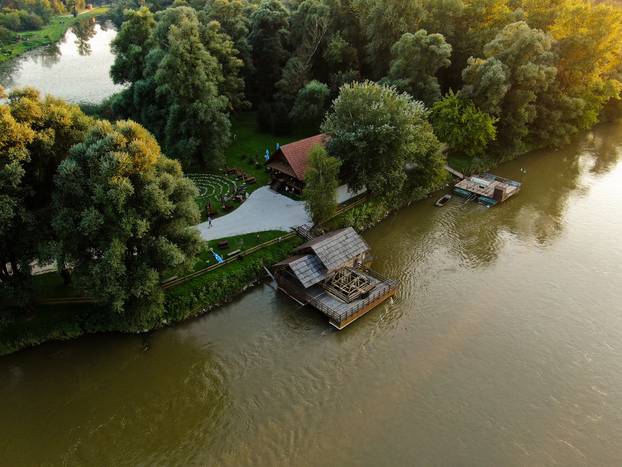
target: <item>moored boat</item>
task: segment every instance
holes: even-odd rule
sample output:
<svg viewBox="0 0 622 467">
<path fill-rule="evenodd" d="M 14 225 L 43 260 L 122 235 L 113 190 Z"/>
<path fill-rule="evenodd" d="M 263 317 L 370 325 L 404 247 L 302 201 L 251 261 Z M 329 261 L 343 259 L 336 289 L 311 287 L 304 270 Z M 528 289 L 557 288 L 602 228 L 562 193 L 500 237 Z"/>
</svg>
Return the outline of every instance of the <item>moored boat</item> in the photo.
<svg viewBox="0 0 622 467">
<path fill-rule="evenodd" d="M 436 201 L 435 206 L 439 207 L 443 207 L 450 200 L 452 196 L 450 194 L 446 194 L 440 198 Z"/>
</svg>

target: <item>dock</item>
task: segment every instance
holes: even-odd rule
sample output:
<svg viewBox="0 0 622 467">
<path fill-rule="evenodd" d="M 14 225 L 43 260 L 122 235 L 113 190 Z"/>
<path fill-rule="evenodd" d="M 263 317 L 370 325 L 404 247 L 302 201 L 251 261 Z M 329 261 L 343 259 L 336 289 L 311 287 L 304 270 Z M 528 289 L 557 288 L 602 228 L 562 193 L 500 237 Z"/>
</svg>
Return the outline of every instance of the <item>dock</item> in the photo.
<svg viewBox="0 0 622 467">
<path fill-rule="evenodd" d="M 522 183 L 487 173 L 474 175 L 465 178 L 454 185 L 454 193 L 460 196 L 467 198 L 467 200 L 475 200 L 488 207 L 494 206 L 505 201 L 520 192 Z"/>
<path fill-rule="evenodd" d="M 384 277 L 364 266 L 367 254 L 371 250 L 364 240 L 351 228 L 346 228 L 314 238 L 294 250 L 295 255 L 275 265 L 274 274 L 279 289 L 299 303 L 312 306 L 328 317 L 331 325 L 341 330 L 397 293 L 397 282 Z"/>
</svg>

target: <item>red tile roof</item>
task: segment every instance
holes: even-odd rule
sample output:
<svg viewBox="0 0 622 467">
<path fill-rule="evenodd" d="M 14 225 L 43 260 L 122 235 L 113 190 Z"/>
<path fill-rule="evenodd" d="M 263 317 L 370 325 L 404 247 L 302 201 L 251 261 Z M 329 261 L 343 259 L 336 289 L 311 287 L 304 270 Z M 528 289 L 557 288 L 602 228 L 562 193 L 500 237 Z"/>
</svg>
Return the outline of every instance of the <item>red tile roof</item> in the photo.
<svg viewBox="0 0 622 467">
<path fill-rule="evenodd" d="M 311 137 L 284 145 L 280 147 L 280 150 L 286 159 L 298 180 L 304 181 L 304 175 L 308 165 L 308 159 L 311 149 L 316 145 L 324 146 L 327 136 L 324 134 L 320 134 Z"/>
</svg>

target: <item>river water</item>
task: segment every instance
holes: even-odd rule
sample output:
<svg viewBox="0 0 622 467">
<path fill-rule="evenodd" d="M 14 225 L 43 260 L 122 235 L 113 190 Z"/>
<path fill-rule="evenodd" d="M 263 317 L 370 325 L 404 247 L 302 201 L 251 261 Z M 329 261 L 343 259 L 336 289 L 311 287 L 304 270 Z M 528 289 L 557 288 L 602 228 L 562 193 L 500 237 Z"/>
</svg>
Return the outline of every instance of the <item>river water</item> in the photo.
<svg viewBox="0 0 622 467">
<path fill-rule="evenodd" d="M 80 21 L 66 32 L 63 38 L 55 44 L 33 50 L 13 60 L 0 64 L 0 85 L 6 88 L 32 86 L 42 91 L 75 103 L 85 102 L 97 103 L 124 88 L 113 83 L 109 75 L 109 70 L 114 61 L 114 56 L 110 49 L 110 43 L 116 35 L 116 30 L 111 22 L 97 22 L 94 18 Z"/>
<path fill-rule="evenodd" d="M 48 344 L 0 359 L 0 465 L 187 465 L 346 466 L 445 465 L 449 466 L 552 465 L 621 465 L 622 444 L 622 125 L 602 125 L 562 151 L 532 153 L 495 171 L 525 182 L 521 195 L 493 209 L 453 200 L 444 208 L 434 208 L 432 198 L 403 209 L 364 235 L 374 250 L 376 270 L 401 281 L 400 295 L 395 303 L 378 308 L 340 333 L 331 328 L 320 313 L 300 308 L 265 285 L 248 292 L 233 303 L 203 317 L 143 337 L 135 336 L 88 336 L 73 342 Z"/>
</svg>

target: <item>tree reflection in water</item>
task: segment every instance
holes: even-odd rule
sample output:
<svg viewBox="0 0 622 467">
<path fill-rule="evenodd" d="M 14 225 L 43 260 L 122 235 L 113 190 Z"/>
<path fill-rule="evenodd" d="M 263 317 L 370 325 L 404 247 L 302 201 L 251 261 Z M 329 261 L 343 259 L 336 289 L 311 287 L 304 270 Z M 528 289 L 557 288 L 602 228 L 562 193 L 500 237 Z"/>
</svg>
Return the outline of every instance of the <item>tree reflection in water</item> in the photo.
<svg viewBox="0 0 622 467">
<path fill-rule="evenodd" d="M 75 42 L 78 52 L 82 56 L 90 55 L 92 50 L 89 42 L 94 36 L 96 32 L 95 26 L 97 23 L 95 18 L 89 18 L 91 19 L 80 20 L 72 27 L 72 31 L 76 36 Z"/>
<path fill-rule="evenodd" d="M 464 204 L 464 199 L 456 196 L 445 208 L 434 208 L 432 199 L 422 201 L 391 216 L 368 235 L 372 240 L 377 237 L 387 239 L 374 242 L 374 256 L 391 258 L 388 271 L 380 267 L 380 272 L 398 277 L 404 281 L 409 281 L 412 270 L 425 269 L 434 253 L 440 250 L 445 251 L 458 262 L 449 261 L 447 267 L 454 268 L 459 267 L 478 268 L 493 263 L 507 243 L 508 236 L 514 236 L 521 242 L 533 243 L 541 247 L 549 245 L 558 238 L 563 231 L 569 198 L 586 194 L 593 175 L 603 176 L 614 168 L 621 157 L 622 137 L 621 124 L 603 125 L 579 137 L 570 145 L 557 151 L 547 150 L 537 151 L 500 166 L 494 173 L 523 182 L 521 194 L 501 205 L 490 209 L 471 203 Z M 439 260 L 447 257 L 439 253 Z"/>
</svg>

